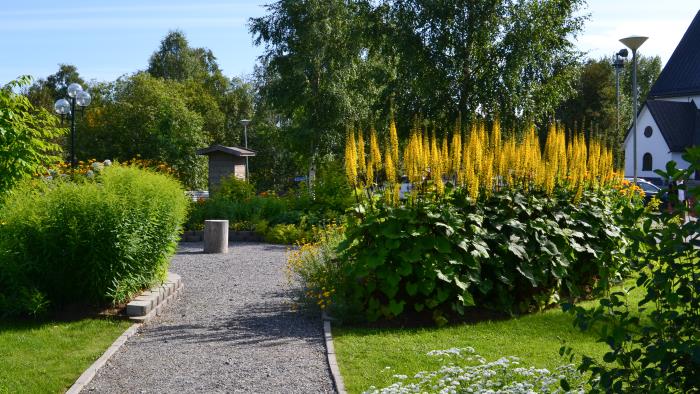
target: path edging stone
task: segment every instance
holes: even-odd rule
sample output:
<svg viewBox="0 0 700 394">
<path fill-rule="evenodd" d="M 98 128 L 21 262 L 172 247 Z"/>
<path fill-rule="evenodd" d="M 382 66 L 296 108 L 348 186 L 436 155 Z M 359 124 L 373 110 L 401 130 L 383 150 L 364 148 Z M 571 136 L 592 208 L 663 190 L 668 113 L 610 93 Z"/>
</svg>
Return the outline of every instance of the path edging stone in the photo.
<svg viewBox="0 0 700 394">
<path fill-rule="evenodd" d="M 325 344 L 327 360 L 331 373 L 336 390 L 340 394 L 347 394 L 337 361 L 334 346 L 331 329 L 331 322 L 332 318 L 323 311 L 322 316 Z"/>
<path fill-rule="evenodd" d="M 169 272 L 166 281 L 161 285 L 145 291 L 128 304 L 126 310 L 130 320 L 140 323 L 145 323 L 149 321 L 154 317 L 159 315 L 165 306 L 172 302 L 175 297 L 178 293 L 184 287 L 180 276 L 176 274 Z"/>
<path fill-rule="evenodd" d="M 118 337 L 110 347 L 106 350 L 104 354 L 93 363 L 88 369 L 84 371 L 72 386 L 67 390 L 66 394 L 79 394 L 84 387 L 90 383 L 100 368 L 102 368 L 111 357 L 113 355 L 124 345 L 129 338 L 138 332 L 142 324 L 140 323 L 135 323 L 128 328 L 123 334 Z"/>
<path fill-rule="evenodd" d="M 180 276 L 169 272 L 168 277 L 165 284 L 146 291 L 138 298 L 144 298 L 144 301 L 135 301 L 138 302 L 145 302 L 146 297 L 152 306 L 147 314 L 142 316 L 130 316 L 129 318 L 134 324 L 132 325 L 114 341 L 110 347 L 89 367 L 85 370 L 71 387 L 67 390 L 66 394 L 79 394 L 83 388 L 89 384 L 97 373 L 107 362 L 126 342 L 131 337 L 138 332 L 142 325 L 161 313 L 164 307 L 174 299 L 183 286 Z"/>
</svg>

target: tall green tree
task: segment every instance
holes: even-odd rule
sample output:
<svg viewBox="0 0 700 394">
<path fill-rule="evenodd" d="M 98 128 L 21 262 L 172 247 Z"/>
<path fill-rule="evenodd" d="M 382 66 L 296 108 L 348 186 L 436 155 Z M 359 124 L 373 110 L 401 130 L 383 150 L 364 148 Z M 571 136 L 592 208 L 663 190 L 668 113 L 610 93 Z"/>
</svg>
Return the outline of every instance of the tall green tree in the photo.
<svg viewBox="0 0 700 394">
<path fill-rule="evenodd" d="M 15 89 L 21 89 L 29 85 L 31 81 L 30 77 L 25 76 L 0 87 L 0 196 L 10 190 L 19 180 L 39 171 L 43 166 L 59 159 L 60 146 L 49 141 L 64 134 L 66 129 L 58 127 L 57 118 L 49 113 L 42 107 L 32 105 L 26 96 L 14 92 Z"/>
<path fill-rule="evenodd" d="M 149 61 L 148 73 L 157 78 L 182 83 L 185 88 L 184 93 L 188 108 L 200 114 L 204 122 L 203 128 L 207 142 L 229 145 L 242 145 L 243 130 L 239 120 L 252 117 L 253 105 L 253 92 L 248 84 L 237 78 L 230 79 L 224 76 L 212 51 L 208 49 L 191 47 L 183 32 L 176 30 L 168 33 L 161 42 L 159 49 L 154 52 Z"/>
<path fill-rule="evenodd" d="M 186 92 L 188 88 L 184 83 L 155 78 L 144 72 L 120 79 L 106 87 L 105 98 L 100 105 L 91 108 L 78 134 L 78 142 L 77 153 L 80 158 L 114 159 L 122 161 L 137 157 L 154 160 L 165 163 L 174 168 L 179 179 L 189 188 L 201 188 L 206 186 L 206 160 L 196 155 L 196 150 L 205 146 L 207 142 L 202 129 L 204 122 L 200 114 L 188 107 Z"/>
<path fill-rule="evenodd" d="M 388 114 L 393 110 L 404 131 L 417 113 L 435 121 L 446 130 L 460 113 L 467 121 L 470 117 L 499 115 L 503 121 L 514 124 L 540 120 L 551 115 L 560 103 L 572 92 L 571 85 L 581 53 L 576 50 L 572 40 L 581 30 L 585 17 L 577 15 L 585 0 L 459 0 L 448 2 L 421 0 L 332 0 L 279 0 L 269 5 L 267 16 L 251 19 L 251 31 L 258 45 L 265 45 L 265 52 L 261 58 L 262 72 L 259 76 L 262 97 L 273 109 L 289 119 L 289 134 L 297 136 L 297 151 L 311 157 L 338 152 L 346 128 L 356 122 L 385 122 Z"/>
<path fill-rule="evenodd" d="M 268 15 L 251 19 L 251 32 L 254 36 L 256 45 L 265 45 L 265 51 L 261 58 L 262 67 L 258 76 L 261 94 L 271 109 L 289 120 L 286 128 L 296 151 L 314 161 L 325 154 L 339 151 L 347 124 L 369 117 L 371 108 L 377 101 L 377 90 L 371 75 L 373 64 L 368 49 L 370 45 L 366 28 L 371 9 L 369 1 L 347 0 L 279 0 L 267 6 Z"/>
<path fill-rule="evenodd" d="M 560 105 L 556 112 L 557 118 L 568 130 L 583 129 L 590 132 L 592 127 L 602 135 L 610 136 L 615 132 L 617 125 L 617 100 L 615 84 L 615 74 L 610 59 L 604 58 L 596 60 L 590 59 L 581 65 L 574 86 L 574 94 Z"/>
<path fill-rule="evenodd" d="M 39 79 L 26 89 L 26 94 L 32 105 L 42 107 L 52 112 L 56 100 L 67 97 L 67 87 L 72 83 L 77 83 L 86 88 L 86 83 L 80 75 L 76 66 L 67 64 L 59 64 L 59 68 L 57 72 L 43 79 Z"/>
<path fill-rule="evenodd" d="M 421 0 L 384 0 L 388 10 L 387 20 L 388 30 L 387 51 L 394 51 L 398 60 L 396 102 L 399 111 L 406 114 L 419 112 L 432 119 L 445 119 L 447 124 L 460 112 L 467 118 L 475 114 L 486 116 L 498 113 L 502 121 L 536 120 L 550 114 L 567 95 L 581 53 L 576 50 L 572 40 L 581 30 L 585 17 L 575 16 L 583 4 L 583 0 L 462 0 L 444 2 Z"/>
</svg>

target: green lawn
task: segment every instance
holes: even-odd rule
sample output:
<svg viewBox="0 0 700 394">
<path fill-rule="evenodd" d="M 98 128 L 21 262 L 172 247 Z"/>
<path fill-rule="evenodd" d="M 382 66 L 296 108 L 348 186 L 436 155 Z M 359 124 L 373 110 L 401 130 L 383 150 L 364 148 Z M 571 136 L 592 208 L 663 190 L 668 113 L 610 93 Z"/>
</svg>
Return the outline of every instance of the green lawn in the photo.
<svg viewBox="0 0 700 394">
<path fill-rule="evenodd" d="M 333 326 L 333 334 L 338 362 L 347 390 L 351 393 L 359 393 L 372 386 L 385 387 L 396 381 L 393 375 L 400 374 L 411 376 L 420 371 L 434 371 L 442 365 L 437 357 L 426 356 L 427 351 L 471 346 L 490 362 L 504 356 L 519 356 L 525 366 L 553 368 L 566 363 L 558 353 L 563 338 L 575 351 L 602 358 L 607 346 L 597 342 L 591 333 L 582 333 L 572 325 L 573 318 L 557 308 L 544 312 L 503 321 L 490 321 L 439 328 L 401 329 L 376 329 Z M 633 306 L 642 297 L 638 289 L 630 296 Z M 592 302 L 583 304 L 591 306 Z"/>
<path fill-rule="evenodd" d="M 68 322 L 0 321 L 0 393 L 61 393 L 71 386 L 84 370 L 92 364 L 132 323 L 124 320 L 92 319 L 84 319 Z"/>
</svg>

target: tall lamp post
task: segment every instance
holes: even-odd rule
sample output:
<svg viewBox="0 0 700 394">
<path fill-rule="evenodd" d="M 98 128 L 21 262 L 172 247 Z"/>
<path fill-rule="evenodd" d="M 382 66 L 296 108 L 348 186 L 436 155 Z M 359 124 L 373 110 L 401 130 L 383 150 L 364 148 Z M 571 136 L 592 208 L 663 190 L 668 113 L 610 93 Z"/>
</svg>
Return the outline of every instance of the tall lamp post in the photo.
<svg viewBox="0 0 700 394">
<path fill-rule="evenodd" d="M 637 110 L 638 102 L 637 79 L 637 57 L 636 53 L 638 48 L 648 39 L 648 37 L 638 36 L 631 36 L 626 38 L 620 39 L 620 42 L 633 51 L 633 58 L 632 91 L 633 99 L 633 161 L 634 183 L 637 186 Z"/>
<path fill-rule="evenodd" d="M 89 93 L 83 89 L 78 83 L 72 83 L 67 87 L 68 100 L 64 98 L 57 100 L 54 106 L 55 112 L 61 115 L 62 117 L 68 114 L 70 115 L 71 125 L 71 155 L 70 159 L 71 163 L 71 169 L 74 169 L 76 164 L 75 149 L 75 119 L 76 105 L 82 108 L 89 105 L 91 101 L 91 97 Z"/>
<path fill-rule="evenodd" d="M 245 148 L 248 149 L 247 136 L 247 126 L 252 121 L 247 119 L 243 119 L 239 121 L 244 127 L 244 140 Z M 247 155 L 246 158 L 246 181 L 249 181 L 249 159 Z"/>
<path fill-rule="evenodd" d="M 614 59 L 612 64 L 615 70 L 616 82 L 616 136 L 615 140 L 617 141 L 617 139 L 620 134 L 620 91 L 619 78 L 621 70 L 624 68 L 624 60 L 628 55 L 627 49 L 622 49 L 614 55 Z"/>
</svg>

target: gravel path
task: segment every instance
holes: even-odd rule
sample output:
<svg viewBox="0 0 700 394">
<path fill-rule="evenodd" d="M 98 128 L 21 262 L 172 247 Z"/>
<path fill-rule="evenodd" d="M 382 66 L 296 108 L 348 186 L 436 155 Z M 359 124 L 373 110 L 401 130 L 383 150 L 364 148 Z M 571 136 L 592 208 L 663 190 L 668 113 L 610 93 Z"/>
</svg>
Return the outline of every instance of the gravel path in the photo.
<svg viewBox="0 0 700 394">
<path fill-rule="evenodd" d="M 183 243 L 172 262 L 170 270 L 181 275 L 184 286 L 176 301 L 168 306 L 164 314 L 146 325 L 119 350 L 82 392 L 122 393 L 332 393 L 334 389 L 325 357 L 322 325 L 318 317 L 308 317 L 290 310 L 291 295 L 284 278 L 285 246 L 248 243 L 231 243 L 228 255 L 209 255 L 201 253 L 202 243 Z"/>
</svg>

